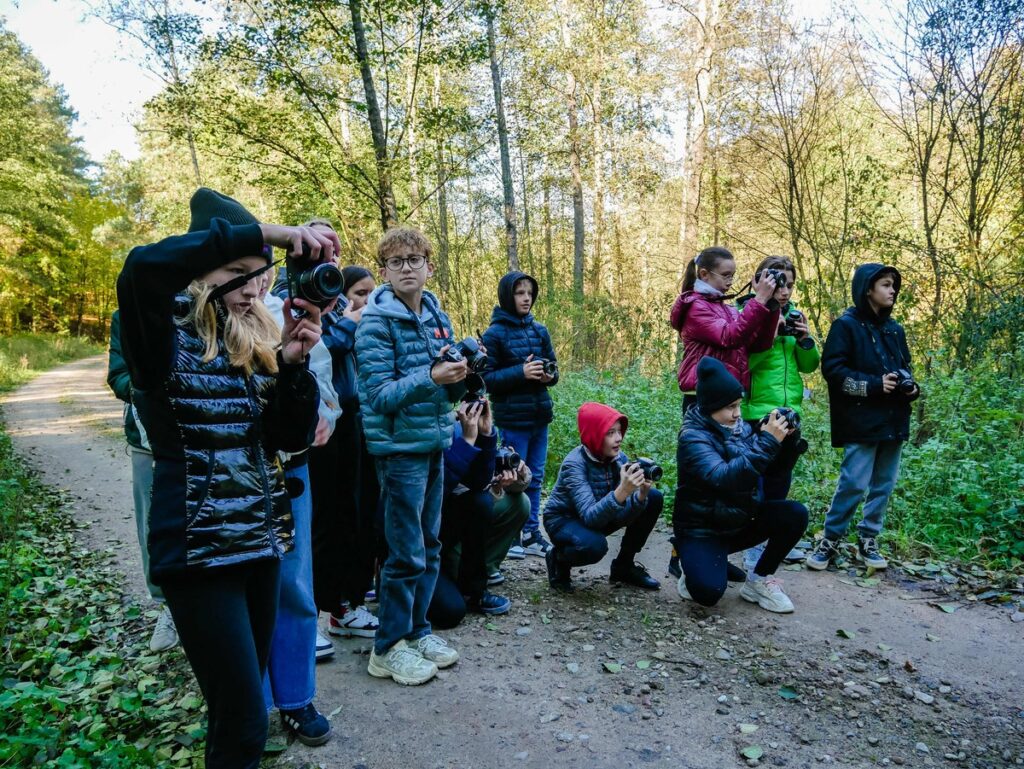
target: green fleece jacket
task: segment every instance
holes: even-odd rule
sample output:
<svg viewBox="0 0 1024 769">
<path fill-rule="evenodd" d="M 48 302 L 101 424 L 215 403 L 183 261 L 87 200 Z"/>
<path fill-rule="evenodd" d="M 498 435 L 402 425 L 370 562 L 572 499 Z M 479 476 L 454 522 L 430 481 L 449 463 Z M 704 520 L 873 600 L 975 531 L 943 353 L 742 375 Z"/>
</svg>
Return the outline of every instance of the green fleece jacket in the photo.
<svg viewBox="0 0 1024 769">
<path fill-rule="evenodd" d="M 813 372 L 819 365 L 821 352 L 809 336 L 812 346 L 806 350 L 798 344 L 796 338 L 791 336 L 777 336 L 770 350 L 749 355 L 749 367 L 751 375 L 750 391 L 742 404 L 742 417 L 746 420 L 757 420 L 774 409 L 781 407 L 791 408 L 800 413 L 802 404 L 804 384 L 801 375 Z M 783 312 L 783 316 L 794 306 L 790 304 Z"/>
</svg>

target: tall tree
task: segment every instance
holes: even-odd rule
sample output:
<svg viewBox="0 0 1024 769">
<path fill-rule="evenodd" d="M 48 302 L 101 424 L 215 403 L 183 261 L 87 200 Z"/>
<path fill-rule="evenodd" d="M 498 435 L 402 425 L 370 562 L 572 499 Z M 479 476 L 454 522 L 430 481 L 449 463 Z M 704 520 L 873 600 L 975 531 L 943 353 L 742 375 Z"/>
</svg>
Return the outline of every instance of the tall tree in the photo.
<svg viewBox="0 0 1024 769">
<path fill-rule="evenodd" d="M 518 252 L 517 221 L 507 126 L 502 89 L 502 82 L 497 49 L 495 26 L 496 7 L 484 6 L 483 13 L 485 18 L 491 78 L 493 89 L 500 157 L 508 269 L 512 271 L 520 269 Z"/>
</svg>

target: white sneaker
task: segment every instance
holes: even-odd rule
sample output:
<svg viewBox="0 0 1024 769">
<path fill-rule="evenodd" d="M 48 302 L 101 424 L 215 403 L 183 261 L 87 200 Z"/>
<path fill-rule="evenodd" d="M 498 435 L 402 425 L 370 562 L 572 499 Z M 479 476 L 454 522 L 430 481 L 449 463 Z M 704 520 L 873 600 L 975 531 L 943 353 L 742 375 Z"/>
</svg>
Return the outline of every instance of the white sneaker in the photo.
<svg viewBox="0 0 1024 769">
<path fill-rule="evenodd" d="M 378 618 L 362 605 L 352 609 L 342 605 L 345 610 L 340 616 L 332 613 L 329 620 L 328 631 L 331 635 L 342 637 L 354 637 L 374 638 L 379 626 Z"/>
<path fill-rule="evenodd" d="M 677 581 L 677 591 L 679 596 L 684 600 L 692 600 L 685 583 L 685 574 L 682 574 Z"/>
<path fill-rule="evenodd" d="M 748 580 L 741 588 L 739 593 L 740 597 L 752 603 L 756 603 L 766 610 L 777 613 L 790 613 L 794 611 L 794 605 L 787 595 L 783 591 L 781 582 L 772 575 L 756 581 Z"/>
<path fill-rule="evenodd" d="M 408 685 L 420 685 L 432 679 L 438 673 L 438 667 L 431 661 L 427 659 L 416 649 L 408 645 L 405 640 L 401 640 L 392 647 L 383 655 L 378 655 L 374 649 L 371 653 L 367 672 L 372 676 L 380 678 L 390 678 L 399 684 Z"/>
<path fill-rule="evenodd" d="M 437 667 L 442 669 L 454 665 L 459 659 L 459 653 L 443 639 L 432 634 L 422 637 L 416 641 L 415 648 L 426 659 L 434 663 Z"/>
<path fill-rule="evenodd" d="M 151 651 L 158 652 L 168 650 L 174 647 L 179 643 L 179 639 L 174 622 L 173 618 L 169 610 L 165 605 L 158 618 L 149 643 L 149 647 Z"/>
<path fill-rule="evenodd" d="M 517 560 L 522 560 L 526 558 L 526 550 L 519 544 L 513 544 L 509 549 L 506 556 L 508 559 Z"/>
<path fill-rule="evenodd" d="M 335 652 L 332 642 L 317 629 L 316 637 L 315 658 L 318 661 L 327 659 L 333 656 Z"/>
</svg>

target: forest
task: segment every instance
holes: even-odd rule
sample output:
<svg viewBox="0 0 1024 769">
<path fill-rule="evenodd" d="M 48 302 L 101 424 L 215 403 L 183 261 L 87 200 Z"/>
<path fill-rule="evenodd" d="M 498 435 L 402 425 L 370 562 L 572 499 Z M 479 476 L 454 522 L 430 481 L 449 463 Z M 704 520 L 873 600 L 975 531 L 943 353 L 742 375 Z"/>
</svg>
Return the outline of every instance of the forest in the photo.
<svg viewBox="0 0 1024 769">
<path fill-rule="evenodd" d="M 788 254 L 798 267 L 797 301 L 820 340 L 848 303 L 851 271 L 866 260 L 894 264 L 905 277 L 898 307 L 927 396 L 917 404 L 913 444 L 927 473 L 906 472 L 918 486 L 905 505 L 916 510 L 952 487 L 957 504 L 932 511 L 943 527 L 957 526 L 958 546 L 978 555 L 991 514 L 1005 515 L 996 561 L 1016 563 L 1024 556 L 1022 340 L 1024 313 L 1024 4 L 1019 0 L 904 0 L 876 19 L 851 8 L 809 22 L 783 0 L 504 0 L 246 0 L 197 4 L 150 0 L 104 0 L 91 10 L 145 52 L 137 61 L 164 84 L 138 120 L 139 156 L 88 158 L 74 134 L 74 111 L 63 91 L 14 34 L 0 26 L 0 333 L 57 332 L 103 340 L 115 301 L 113 282 L 130 247 L 185 230 L 191 191 L 202 184 L 236 195 L 264 221 L 299 223 L 317 215 L 336 222 L 343 246 L 342 263 L 371 264 L 377 237 L 390 225 L 407 221 L 425 230 L 436 245 L 434 289 L 463 335 L 486 327 L 499 277 L 513 267 L 535 274 L 542 287 L 536 314 L 550 328 L 563 367 L 599 395 L 626 383 L 628 404 L 643 412 L 679 397 L 671 378 L 679 348 L 666 317 L 687 262 L 704 246 L 722 243 L 737 255 L 742 283 L 765 254 Z M 821 381 L 807 382 L 819 399 L 823 470 L 802 480 L 813 497 L 832 469 Z M 642 448 L 672 444 L 652 412 Z M 914 530 L 928 544 L 945 537 Z"/>
</svg>

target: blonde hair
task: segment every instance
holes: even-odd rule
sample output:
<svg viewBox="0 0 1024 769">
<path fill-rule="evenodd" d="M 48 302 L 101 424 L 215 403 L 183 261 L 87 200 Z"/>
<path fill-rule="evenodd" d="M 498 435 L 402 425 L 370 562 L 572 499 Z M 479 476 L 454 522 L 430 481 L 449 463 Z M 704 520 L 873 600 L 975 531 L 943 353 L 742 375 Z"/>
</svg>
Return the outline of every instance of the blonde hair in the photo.
<svg viewBox="0 0 1024 769">
<path fill-rule="evenodd" d="M 387 230 L 378 243 L 377 254 L 378 265 L 383 266 L 387 258 L 389 258 L 396 249 L 403 247 L 420 249 L 429 262 L 432 255 L 432 246 L 430 241 L 419 229 L 409 226 L 397 226 Z"/>
<path fill-rule="evenodd" d="M 236 314 L 226 310 L 222 336 L 231 366 L 243 369 L 248 376 L 258 371 L 269 374 L 276 374 L 278 370 L 276 353 L 280 345 L 280 330 L 266 306 L 260 301 L 254 301 L 246 314 Z M 189 313 L 181 323 L 192 324 L 198 336 L 207 345 L 202 362 L 209 362 L 215 359 L 218 353 L 218 312 L 215 302 L 210 302 L 210 294 L 217 287 L 196 279 L 186 290 L 193 300 Z"/>
</svg>

